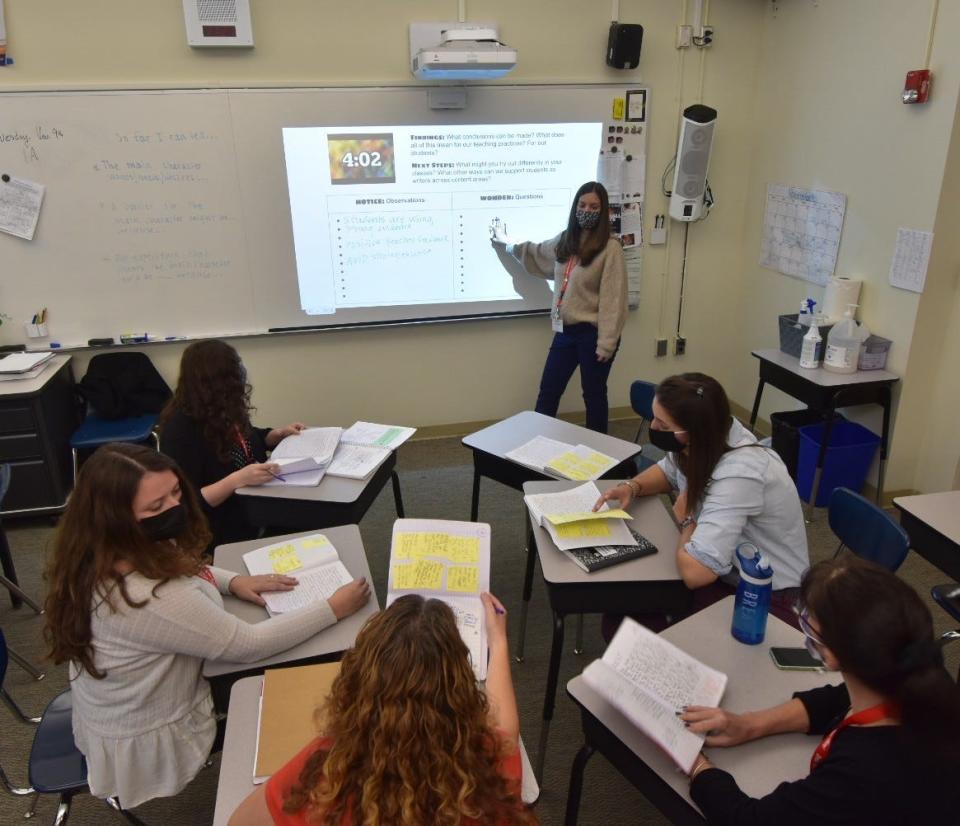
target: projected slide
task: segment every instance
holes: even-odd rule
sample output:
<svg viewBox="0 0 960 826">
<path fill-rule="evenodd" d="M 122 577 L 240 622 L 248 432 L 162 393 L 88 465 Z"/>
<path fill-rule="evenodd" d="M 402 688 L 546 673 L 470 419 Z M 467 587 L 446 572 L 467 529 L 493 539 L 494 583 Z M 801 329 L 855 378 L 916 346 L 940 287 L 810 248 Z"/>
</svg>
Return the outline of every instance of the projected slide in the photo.
<svg viewBox="0 0 960 826">
<path fill-rule="evenodd" d="M 282 129 L 301 303 L 307 314 L 331 314 L 342 308 L 522 301 L 543 307 L 549 299 L 544 281 L 528 294 L 521 295 L 490 244 L 488 227 L 495 217 L 505 223 L 510 236 L 518 240 L 544 240 L 564 229 L 571 200 L 580 183 L 594 179 L 602 125 L 598 123 L 436 126 L 300 127 Z"/>
</svg>

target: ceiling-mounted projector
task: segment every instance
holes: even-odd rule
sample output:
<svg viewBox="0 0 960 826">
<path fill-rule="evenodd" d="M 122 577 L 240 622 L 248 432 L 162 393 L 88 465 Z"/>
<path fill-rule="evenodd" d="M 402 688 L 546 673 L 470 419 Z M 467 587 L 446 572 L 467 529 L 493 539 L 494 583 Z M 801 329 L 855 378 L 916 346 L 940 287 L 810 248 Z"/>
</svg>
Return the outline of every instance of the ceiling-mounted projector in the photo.
<svg viewBox="0 0 960 826">
<path fill-rule="evenodd" d="M 495 24 L 442 23 L 410 24 L 411 71 L 420 80 L 478 80 L 502 77 L 516 66 L 518 54 L 516 50 L 500 42 L 498 29 Z"/>
</svg>

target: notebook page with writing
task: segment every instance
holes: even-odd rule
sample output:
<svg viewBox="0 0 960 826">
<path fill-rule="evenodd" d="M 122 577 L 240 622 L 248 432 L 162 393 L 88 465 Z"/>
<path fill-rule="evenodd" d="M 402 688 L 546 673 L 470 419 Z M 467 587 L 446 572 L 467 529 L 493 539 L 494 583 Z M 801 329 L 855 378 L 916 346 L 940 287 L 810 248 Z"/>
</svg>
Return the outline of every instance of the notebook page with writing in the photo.
<svg viewBox="0 0 960 826">
<path fill-rule="evenodd" d="M 617 464 L 615 459 L 594 449 L 579 443 L 571 450 L 556 456 L 545 464 L 545 471 L 576 481 L 598 479 Z"/>
<path fill-rule="evenodd" d="M 470 651 L 473 668 L 478 680 L 486 679 L 487 651 L 484 608 L 479 596 L 482 591 L 489 591 L 490 571 L 490 528 L 489 524 L 442 520 L 398 519 L 394 524 L 389 567 L 387 606 L 404 594 L 416 593 L 426 598 L 440 599 L 448 603 L 453 610 L 464 641 Z"/>
<path fill-rule="evenodd" d="M 362 480 L 371 476 L 391 455 L 391 451 L 387 449 L 368 446 L 347 444 L 342 442 L 337 448 L 333 459 L 326 471 L 329 475 Z"/>
<path fill-rule="evenodd" d="M 504 454 L 506 458 L 518 463 L 542 472 L 547 464 L 556 457 L 572 450 L 574 446 L 569 444 L 541 436 L 536 437 Z"/>
<path fill-rule="evenodd" d="M 726 675 L 700 662 L 669 642 L 629 618 L 625 618 L 602 658 L 590 664 L 583 672 L 584 678 L 591 687 L 619 710 L 668 754 L 683 771 L 689 772 L 703 746 L 704 736 L 690 733 L 675 712 L 686 705 L 718 706 L 727 683 Z"/>
<path fill-rule="evenodd" d="M 340 442 L 347 444 L 378 447 L 393 450 L 397 448 L 416 433 L 416 428 L 372 423 L 359 421 L 343 432 Z"/>
<path fill-rule="evenodd" d="M 600 545 L 636 545 L 637 541 L 630 532 L 622 517 L 593 519 L 554 524 L 547 518 L 552 515 L 581 514 L 591 511 L 601 494 L 599 488 L 591 481 L 572 489 L 550 493 L 525 495 L 524 499 L 535 521 L 546 529 L 554 543 L 561 551 Z M 608 512 L 610 506 L 605 503 L 600 510 Z"/>
<path fill-rule="evenodd" d="M 271 454 L 271 460 L 275 461 L 293 459 L 313 458 L 318 465 L 327 465 L 331 461 L 342 434 L 342 428 L 336 427 L 314 427 L 307 428 L 299 433 L 285 437 L 273 450 Z"/>
</svg>

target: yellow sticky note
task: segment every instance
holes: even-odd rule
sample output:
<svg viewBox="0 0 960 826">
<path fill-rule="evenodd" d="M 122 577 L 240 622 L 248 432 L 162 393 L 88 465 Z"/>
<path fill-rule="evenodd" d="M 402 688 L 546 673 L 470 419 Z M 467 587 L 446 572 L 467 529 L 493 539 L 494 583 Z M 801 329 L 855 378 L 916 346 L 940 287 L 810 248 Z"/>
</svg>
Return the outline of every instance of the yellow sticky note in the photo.
<svg viewBox="0 0 960 826">
<path fill-rule="evenodd" d="M 610 509 L 610 510 L 594 512 L 583 512 L 564 514 L 557 514 L 549 515 L 546 517 L 553 525 L 561 525 L 574 522 L 609 519 L 615 518 L 624 519 L 632 519 L 629 513 L 621 509 Z"/>
<path fill-rule="evenodd" d="M 419 560 L 411 564 L 399 565 L 393 565 L 393 587 L 398 590 L 441 590 L 444 567 L 443 563 L 426 560 Z"/>
<path fill-rule="evenodd" d="M 597 538 L 605 538 L 610 536 L 610 528 L 608 523 L 604 520 L 589 520 L 585 521 L 573 522 L 555 526 L 555 530 L 558 537 L 562 539 Z"/>
<path fill-rule="evenodd" d="M 301 567 L 302 563 L 297 555 L 295 547 L 291 544 L 278 547 L 271 550 L 268 555 L 271 562 L 271 567 L 274 572 L 278 574 L 283 574 L 297 569 Z"/>
<path fill-rule="evenodd" d="M 479 592 L 479 566 L 453 566 L 447 569 L 447 591 L 452 592 L 471 593 L 475 594 Z"/>
<path fill-rule="evenodd" d="M 304 538 L 298 541 L 304 549 L 309 549 L 329 546 L 330 543 L 326 536 L 318 535 L 317 536 Z"/>
<path fill-rule="evenodd" d="M 612 116 L 614 120 L 623 120 L 624 114 L 625 102 L 624 98 L 614 98 L 612 108 Z"/>
<path fill-rule="evenodd" d="M 454 536 L 449 534 L 432 532 L 398 534 L 392 556 L 396 559 L 406 559 L 415 560 L 431 557 L 443 558 L 453 562 L 469 563 L 479 561 L 479 553 L 480 543 L 479 538 Z"/>
</svg>

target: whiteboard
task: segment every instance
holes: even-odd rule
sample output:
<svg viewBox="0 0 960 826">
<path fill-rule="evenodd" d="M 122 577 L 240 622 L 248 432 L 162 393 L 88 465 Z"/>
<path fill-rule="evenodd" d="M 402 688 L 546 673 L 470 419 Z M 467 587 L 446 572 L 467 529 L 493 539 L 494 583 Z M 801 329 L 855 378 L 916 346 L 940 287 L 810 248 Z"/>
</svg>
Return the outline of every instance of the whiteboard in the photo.
<svg viewBox="0 0 960 826">
<path fill-rule="evenodd" d="M 470 86 L 466 110 L 430 110 L 425 87 L 208 90 L 0 94 L 0 172 L 44 184 L 47 191 L 33 242 L 0 233 L 0 310 L 7 318 L 0 335 L 10 341 L 23 339 L 20 323 L 47 306 L 51 338 L 67 346 L 84 344 L 88 338 L 147 332 L 153 336 L 232 336 L 332 322 L 300 310 L 281 132 L 283 126 L 410 124 L 542 123 L 608 120 L 613 98 L 625 94 L 623 85 L 571 86 Z M 376 323 L 386 320 L 382 308 L 364 308 L 350 323 Z M 502 306 L 467 305 L 470 314 L 496 313 Z"/>
</svg>

